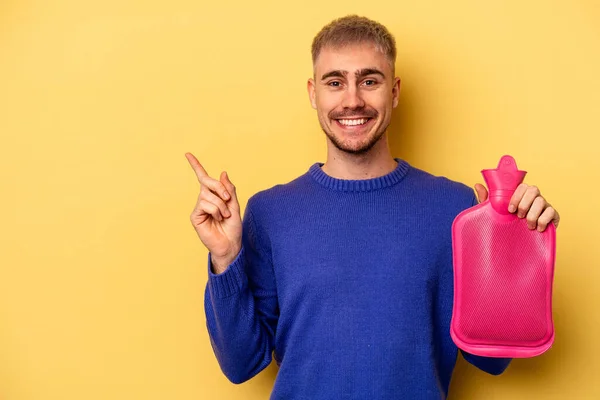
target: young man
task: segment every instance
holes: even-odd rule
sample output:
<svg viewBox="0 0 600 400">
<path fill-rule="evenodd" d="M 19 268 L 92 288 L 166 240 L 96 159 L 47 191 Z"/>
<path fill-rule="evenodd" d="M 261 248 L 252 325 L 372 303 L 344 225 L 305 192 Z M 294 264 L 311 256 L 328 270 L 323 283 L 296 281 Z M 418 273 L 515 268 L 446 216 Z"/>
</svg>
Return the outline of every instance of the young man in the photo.
<svg viewBox="0 0 600 400">
<path fill-rule="evenodd" d="M 279 368 L 271 399 L 445 399 L 458 351 L 449 334 L 453 297 L 451 224 L 458 213 L 478 203 L 473 191 L 463 184 L 429 174 L 389 154 L 387 131 L 393 108 L 397 106 L 401 80 L 394 75 L 396 52 L 394 39 L 384 26 L 363 17 L 350 16 L 330 22 L 314 39 L 312 50 L 314 75 L 308 82 L 309 98 L 328 140 L 327 162 L 313 164 L 305 174 L 288 183 L 259 192 L 249 199 L 242 222 L 235 188 L 224 171 L 218 180 L 211 178 L 192 154 L 185 154 L 201 184 L 200 196 L 191 217 L 192 224 L 209 252 L 208 280 L 205 293 L 205 312 L 211 343 L 223 373 L 235 384 L 250 379 L 271 363 L 272 351 Z M 509 209 L 528 221 L 530 228 L 543 231 L 549 223 L 558 224 L 559 217 L 534 186 L 522 185 L 515 192 Z M 489 373 L 501 374 L 511 360 L 462 354 L 472 364 Z M 480 201 L 487 199 L 487 191 L 481 184 L 475 186 Z"/>
</svg>

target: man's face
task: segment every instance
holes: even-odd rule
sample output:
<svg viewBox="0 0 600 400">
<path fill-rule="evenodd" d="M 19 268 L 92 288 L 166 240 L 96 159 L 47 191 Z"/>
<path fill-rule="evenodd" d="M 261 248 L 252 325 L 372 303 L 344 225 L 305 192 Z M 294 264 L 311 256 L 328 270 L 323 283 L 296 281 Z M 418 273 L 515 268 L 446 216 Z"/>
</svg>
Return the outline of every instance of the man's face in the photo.
<svg viewBox="0 0 600 400">
<path fill-rule="evenodd" d="M 347 153 L 362 154 L 371 149 L 385 133 L 390 122 L 392 110 L 397 106 L 401 79 L 393 77 L 394 71 L 385 55 L 369 42 L 337 48 L 326 47 L 322 49 L 314 65 L 314 77 L 308 80 L 308 91 L 312 106 L 316 109 L 321 127 L 334 146 Z"/>
</svg>

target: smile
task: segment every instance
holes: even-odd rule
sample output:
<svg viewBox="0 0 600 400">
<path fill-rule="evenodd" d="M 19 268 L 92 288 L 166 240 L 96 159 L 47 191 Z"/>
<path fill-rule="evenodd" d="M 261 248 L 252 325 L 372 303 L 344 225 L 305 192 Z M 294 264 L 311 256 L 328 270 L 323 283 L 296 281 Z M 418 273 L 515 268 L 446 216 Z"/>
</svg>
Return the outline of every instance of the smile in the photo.
<svg viewBox="0 0 600 400">
<path fill-rule="evenodd" d="M 347 126 L 358 126 L 366 124 L 371 118 L 358 118 L 354 119 L 337 119 L 336 121 L 342 125 Z"/>
</svg>

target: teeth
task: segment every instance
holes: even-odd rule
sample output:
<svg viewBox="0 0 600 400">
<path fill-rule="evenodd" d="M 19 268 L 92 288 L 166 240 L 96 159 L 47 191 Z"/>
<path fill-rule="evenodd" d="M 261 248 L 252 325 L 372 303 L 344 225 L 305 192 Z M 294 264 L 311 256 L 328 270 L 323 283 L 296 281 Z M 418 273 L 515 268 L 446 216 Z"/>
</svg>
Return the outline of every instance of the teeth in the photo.
<svg viewBox="0 0 600 400">
<path fill-rule="evenodd" d="M 341 120 L 337 120 L 343 125 L 348 126 L 352 126 L 361 125 L 365 123 L 366 123 L 367 119 L 339 119 Z"/>
</svg>

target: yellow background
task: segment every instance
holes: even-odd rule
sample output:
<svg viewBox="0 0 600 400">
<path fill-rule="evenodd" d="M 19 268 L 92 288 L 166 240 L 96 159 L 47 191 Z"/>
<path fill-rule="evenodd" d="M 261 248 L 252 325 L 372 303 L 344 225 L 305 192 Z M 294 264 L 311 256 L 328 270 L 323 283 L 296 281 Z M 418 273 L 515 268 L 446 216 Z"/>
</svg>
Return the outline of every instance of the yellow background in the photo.
<svg viewBox="0 0 600 400">
<path fill-rule="evenodd" d="M 596 0 L 524 1 L 340 1 L 265 2 L 109 0 L 3 0 L 0 5 L 0 394 L 3 400 L 267 399 L 277 370 L 274 364 L 246 384 L 233 385 L 221 374 L 206 333 L 203 305 L 207 253 L 188 221 L 199 187 L 183 153 L 192 151 L 214 177 L 226 169 L 237 188 L 243 207 L 252 193 L 303 174 L 314 161 L 325 161 L 325 141 L 304 89 L 311 71 L 310 44 L 315 33 L 331 19 L 354 12 L 386 23 L 398 41 L 397 70 L 402 79 L 401 99 L 390 130 L 393 153 L 426 170 L 472 185 L 482 181 L 479 170 L 495 166 L 501 154 L 513 154 L 521 168 L 529 171 L 525 182 L 536 185 L 561 214 L 554 294 L 555 346 L 536 359 L 516 360 L 501 377 L 488 376 L 459 359 L 451 387 L 451 399 L 600 399 L 600 315 L 598 205 L 600 174 L 600 6 Z"/>
</svg>

